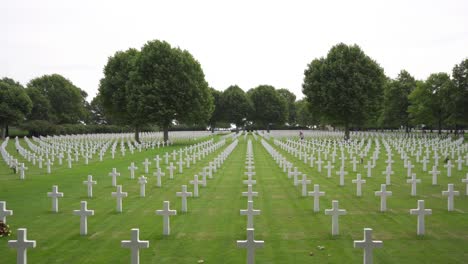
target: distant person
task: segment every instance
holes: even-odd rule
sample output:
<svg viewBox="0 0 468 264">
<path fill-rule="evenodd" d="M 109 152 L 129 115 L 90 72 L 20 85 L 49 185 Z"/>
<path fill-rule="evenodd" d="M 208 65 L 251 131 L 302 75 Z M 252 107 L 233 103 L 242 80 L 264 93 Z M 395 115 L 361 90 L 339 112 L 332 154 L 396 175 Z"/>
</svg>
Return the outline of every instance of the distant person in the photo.
<svg viewBox="0 0 468 264">
<path fill-rule="evenodd" d="M 300 131 L 299 134 L 301 140 L 304 140 L 304 135 L 303 131 Z"/>
</svg>

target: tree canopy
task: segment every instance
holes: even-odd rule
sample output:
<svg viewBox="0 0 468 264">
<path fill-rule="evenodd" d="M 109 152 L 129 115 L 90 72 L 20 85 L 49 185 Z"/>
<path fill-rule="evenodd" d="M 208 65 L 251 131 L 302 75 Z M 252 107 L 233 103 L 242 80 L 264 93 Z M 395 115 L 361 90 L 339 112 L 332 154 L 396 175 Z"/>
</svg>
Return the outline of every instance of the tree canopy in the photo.
<svg viewBox="0 0 468 264">
<path fill-rule="evenodd" d="M 295 103 L 296 101 L 296 96 L 291 92 L 287 89 L 283 88 L 277 90 L 278 94 L 284 99 L 286 103 L 287 108 L 286 106 L 287 115 L 286 122 L 290 125 L 295 125 L 296 123 L 296 107 Z"/>
<path fill-rule="evenodd" d="M 238 85 L 233 85 L 229 87 L 222 93 L 220 101 L 224 109 L 223 115 L 223 119 L 230 123 L 236 124 L 237 130 L 244 125 L 251 110 L 251 105 L 247 98 L 246 94 Z"/>
<path fill-rule="evenodd" d="M 3 139 L 7 136 L 7 132 L 8 126 L 14 124 L 18 123 L 25 119 L 25 116 L 31 111 L 32 107 L 32 103 L 30 99 L 21 84 L 11 79 L 7 78 L 0 79 L 0 124 L 2 131 L 1 135 Z"/>
<path fill-rule="evenodd" d="M 313 113 L 323 117 L 328 123 L 343 125 L 345 128 L 345 138 L 349 138 L 349 129 L 350 125 L 360 125 L 371 119 L 373 114 L 379 111 L 383 90 L 384 78 L 383 69 L 373 60 L 369 57 L 356 45 L 348 46 L 341 43 L 331 48 L 326 58 L 315 59 L 310 63 L 304 73 L 303 91 L 312 107 Z"/>
<path fill-rule="evenodd" d="M 270 124 L 278 124 L 282 125 L 287 119 L 287 103 L 285 99 L 277 92 L 273 86 L 267 85 L 261 85 L 257 87 L 252 89 L 247 92 L 248 97 L 252 104 L 253 110 L 251 113 L 251 120 L 258 125 L 265 127 L 269 130 Z"/>
</svg>

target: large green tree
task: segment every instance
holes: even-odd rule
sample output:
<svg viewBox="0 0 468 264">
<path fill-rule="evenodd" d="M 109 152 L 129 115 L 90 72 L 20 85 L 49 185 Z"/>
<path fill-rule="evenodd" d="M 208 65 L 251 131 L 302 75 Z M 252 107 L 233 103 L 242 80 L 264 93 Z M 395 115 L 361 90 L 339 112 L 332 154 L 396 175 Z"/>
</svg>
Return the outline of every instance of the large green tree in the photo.
<svg viewBox="0 0 468 264">
<path fill-rule="evenodd" d="M 223 115 L 223 119 L 230 123 L 235 124 L 237 131 L 244 125 L 251 110 L 251 106 L 245 93 L 238 85 L 233 85 L 229 87 L 222 93 L 220 101 L 224 108 Z"/>
<path fill-rule="evenodd" d="M 225 107 L 224 106 L 221 102 L 222 92 L 217 90 L 213 88 L 210 88 L 210 92 L 213 98 L 214 105 L 214 109 L 208 122 L 210 126 L 212 132 L 215 132 L 214 131 L 217 126 L 217 124 L 223 121 L 223 112 L 225 111 Z"/>
<path fill-rule="evenodd" d="M 450 108 L 451 103 L 450 92 L 452 89 L 453 84 L 448 74 L 444 73 L 438 73 L 436 74 L 431 74 L 425 82 L 419 82 L 416 89 L 411 93 L 409 97 L 411 104 L 408 109 L 411 117 L 414 124 L 430 126 L 432 128 L 437 128 L 440 134 L 443 127 L 445 126 L 450 114 Z"/>
<path fill-rule="evenodd" d="M 349 129 L 351 125 L 363 125 L 378 112 L 383 91 L 383 86 L 385 78 L 382 68 L 362 51 L 359 46 L 355 45 L 349 46 L 341 43 L 331 48 L 326 58 L 315 59 L 310 63 L 304 73 L 303 92 L 310 104 L 314 114 L 318 115 L 322 119 L 332 124 L 343 125 L 345 130 L 345 139 L 349 139 Z"/>
<path fill-rule="evenodd" d="M 387 80 L 384 90 L 384 98 L 382 116 L 381 123 L 386 127 L 394 127 L 398 128 L 403 125 L 408 133 L 409 131 L 409 117 L 408 108 L 410 104 L 408 97 L 412 91 L 416 88 L 416 82 L 414 78 L 406 71 L 403 69 L 395 80 Z"/>
<path fill-rule="evenodd" d="M 49 122 L 56 124 L 75 124 L 86 119 L 85 99 L 87 95 L 84 91 L 77 87 L 69 80 L 58 74 L 53 74 L 51 75 L 45 75 L 31 80 L 27 85 L 27 91 L 30 96 L 33 103 L 33 111 L 38 110 L 38 113 L 32 113 L 29 119 L 42 118 L 47 118 Z"/>
<path fill-rule="evenodd" d="M 311 127 L 318 124 L 319 123 L 310 110 L 310 107 L 308 101 L 304 98 L 300 100 L 299 100 L 295 103 L 296 115 L 297 124 L 300 126 L 305 127 Z"/>
<path fill-rule="evenodd" d="M 287 118 L 286 122 L 291 126 L 295 125 L 297 123 L 296 120 L 296 116 L 297 114 L 295 101 L 296 103 L 296 98 L 295 94 L 284 88 L 277 90 L 278 94 L 286 101 L 287 107 Z"/>
<path fill-rule="evenodd" d="M 8 134 L 8 126 L 14 124 L 18 124 L 24 121 L 26 115 L 30 112 L 32 107 L 32 103 L 30 99 L 22 85 L 15 81 L 9 78 L 4 78 L 0 80 L 0 122 L 1 136 L 3 140 Z"/>
<path fill-rule="evenodd" d="M 273 86 L 267 85 L 261 85 L 249 90 L 247 94 L 252 104 L 253 110 L 250 118 L 254 121 L 257 126 L 261 126 L 266 127 L 269 133 L 270 125 L 271 124 L 283 125 L 287 119 L 287 103 L 285 99 L 277 92 Z"/>
<path fill-rule="evenodd" d="M 164 140 L 168 141 L 168 130 L 175 121 L 186 124 L 198 124 L 207 122 L 213 110 L 213 99 L 210 93 L 200 65 L 188 51 L 171 47 L 169 43 L 155 40 L 145 44 L 140 51 L 132 49 L 125 52 L 118 52 L 110 58 L 104 70 L 104 77 L 101 82 L 99 90 L 103 97 L 103 105 L 106 111 L 121 122 L 135 127 L 136 140 L 139 140 L 138 135 L 139 130 L 143 125 L 151 123 L 157 124 L 164 132 Z"/>
<path fill-rule="evenodd" d="M 449 112 L 448 123 L 454 125 L 457 131 L 461 126 L 468 126 L 468 58 L 453 67 L 452 74 L 452 80 L 453 84 L 452 88 L 449 93 L 450 101 L 449 108 Z"/>
</svg>

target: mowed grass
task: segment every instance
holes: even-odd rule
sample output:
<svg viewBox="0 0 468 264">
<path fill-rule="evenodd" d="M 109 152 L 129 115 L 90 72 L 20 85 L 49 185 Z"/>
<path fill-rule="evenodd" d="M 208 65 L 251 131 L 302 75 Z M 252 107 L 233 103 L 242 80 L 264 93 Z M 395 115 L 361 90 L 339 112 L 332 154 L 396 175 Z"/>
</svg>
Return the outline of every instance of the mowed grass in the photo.
<svg viewBox="0 0 468 264">
<path fill-rule="evenodd" d="M 200 187 L 200 198 L 188 198 L 188 213 L 180 213 L 180 198 L 175 195 L 185 183 L 192 192 L 193 186 L 188 184 L 189 180 L 230 144 L 231 139 L 217 151 L 170 180 L 166 171 L 162 188 L 155 187 L 154 163 L 148 181 L 145 198 L 140 198 L 137 179 L 131 180 L 127 168 L 133 160 L 138 167 L 137 176 L 143 175 L 143 160 L 185 146 L 179 145 L 127 155 L 122 158 L 118 153 L 113 161 L 109 153 L 101 163 L 96 156 L 88 166 L 81 161 L 71 169 L 64 166 L 54 166 L 51 176 L 29 163 L 25 181 L 21 181 L 2 163 L 0 167 L 0 201 L 7 201 L 7 208 L 15 211 L 7 221 L 15 233 L 9 238 L 0 238 L 0 263 L 15 263 L 16 251 L 7 247 L 7 239 L 16 239 L 16 229 L 22 227 L 28 228 L 28 238 L 37 240 L 37 248 L 28 250 L 29 263 L 130 263 L 130 250 L 121 248 L 120 241 L 130 239 L 130 228 L 140 228 L 140 239 L 150 241 L 150 248 L 140 251 L 141 263 L 197 263 L 199 259 L 207 263 L 245 263 L 246 250 L 237 248 L 236 240 L 245 239 L 246 217 L 239 214 L 239 210 L 247 207 L 246 197 L 240 195 L 248 189 L 242 183 L 245 167 L 246 141 L 241 135 L 238 145 L 205 188 Z M 358 172 L 351 172 L 352 165 L 348 162 L 344 188 L 340 186 L 334 167 L 332 178 L 327 178 L 325 169 L 320 173 L 289 154 L 280 151 L 313 181 L 308 190 L 316 183 L 327 194 L 319 200 L 321 212 L 313 213 L 313 197 L 301 197 L 301 186 L 296 186 L 277 165 L 260 143 L 252 138 L 257 185 L 253 188 L 260 193 L 254 200 L 254 209 L 261 209 L 261 215 L 254 217 L 255 239 L 265 241 L 265 248 L 256 250 L 256 263 L 362 263 L 362 249 L 353 249 L 353 240 L 362 240 L 364 227 L 374 228 L 374 239 L 385 241 L 383 248 L 374 250 L 375 263 L 465 263 L 468 258 L 468 200 L 461 180 L 467 172 L 467 168 L 460 172 L 455 167 L 449 179 L 443 169 L 437 186 L 432 186 L 430 173 L 422 172 L 422 165 L 417 163 L 415 172 L 422 181 L 418 186 L 418 197 L 410 197 L 410 185 L 406 183 L 406 171 L 395 150 L 392 183 L 387 189 L 394 193 L 387 201 L 389 212 L 379 213 L 380 200 L 374 194 L 385 181 L 384 172 L 386 155 L 382 152 L 372 178 L 367 178 L 363 166 L 358 164 L 358 170 L 368 182 L 363 185 L 363 197 L 355 197 L 356 187 L 351 182 Z M 423 238 L 416 235 L 416 216 L 409 215 L 409 209 L 416 208 L 418 199 L 425 199 L 427 208 L 433 209 L 433 215 L 426 216 L 426 234 Z M 331 237 L 331 217 L 324 214 L 323 210 L 331 208 L 331 200 L 339 200 L 341 208 L 346 209 L 348 214 L 340 218 L 340 236 Z M 117 181 L 129 195 L 123 202 L 123 213 L 115 213 L 116 201 L 110 196 L 115 189 L 108 174 L 114 166 L 121 174 Z M 155 214 L 155 210 L 161 209 L 163 200 L 170 200 L 172 209 L 178 210 L 178 215 L 171 218 L 171 236 L 162 237 L 162 217 Z M 79 236 L 79 217 L 72 214 L 82 200 L 88 201 L 88 208 L 96 211 L 95 215 L 88 218 L 88 236 Z M 447 189 L 447 183 L 453 183 L 461 195 L 455 198 L 455 212 L 447 212 L 447 200 L 440 192 Z M 59 213 L 51 213 L 51 202 L 46 193 L 51 191 L 52 185 L 59 185 L 59 190 L 66 196 L 59 201 Z M 86 198 L 86 186 L 82 184 L 90 173 L 98 183 L 94 188 L 94 198 Z M 8 144 L 8 152 L 15 153 L 13 139 Z"/>
</svg>

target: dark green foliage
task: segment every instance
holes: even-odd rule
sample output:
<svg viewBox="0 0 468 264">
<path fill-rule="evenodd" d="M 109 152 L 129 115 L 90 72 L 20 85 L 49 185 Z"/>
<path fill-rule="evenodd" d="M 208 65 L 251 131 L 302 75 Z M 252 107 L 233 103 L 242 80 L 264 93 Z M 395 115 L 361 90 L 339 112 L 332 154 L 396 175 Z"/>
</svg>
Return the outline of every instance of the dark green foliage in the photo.
<svg viewBox="0 0 468 264">
<path fill-rule="evenodd" d="M 287 118 L 286 122 L 291 126 L 296 124 L 297 123 L 296 116 L 296 107 L 295 103 L 296 101 L 296 97 L 293 93 L 288 90 L 284 88 L 277 90 L 278 94 L 286 101 L 287 107 Z"/>
<path fill-rule="evenodd" d="M 449 95 L 450 99 L 449 110 L 449 116 L 447 122 L 453 125 L 458 129 L 460 125 L 468 125 L 468 58 L 463 60 L 460 64 L 455 65 L 452 71 L 452 75 L 453 85 L 450 90 Z"/>
<path fill-rule="evenodd" d="M 27 85 L 27 91 L 30 96 L 33 103 L 33 111 L 29 119 L 36 120 L 36 119 L 45 120 L 55 124 L 74 124 L 84 120 L 86 118 L 85 99 L 87 95 L 84 91 L 74 85 L 68 80 L 62 76 L 57 74 L 53 74 L 51 75 L 45 75 L 31 80 Z"/>
<path fill-rule="evenodd" d="M 221 103 L 224 109 L 223 114 L 223 120 L 235 124 L 238 129 L 244 125 L 249 114 L 252 108 L 244 91 L 237 85 L 234 85 L 229 87 L 225 90 L 221 96 Z"/>
<path fill-rule="evenodd" d="M 210 88 L 210 92 L 213 98 L 214 105 L 214 109 L 208 122 L 211 128 L 211 129 L 213 133 L 218 123 L 223 121 L 223 113 L 225 110 L 224 106 L 221 102 L 222 92 L 214 89 L 215 88 Z"/>
<path fill-rule="evenodd" d="M 20 84 L 11 79 L 7 78 L 0 79 L 0 126 L 2 131 L 1 135 L 4 139 L 7 135 L 7 130 L 9 125 L 21 123 L 24 119 L 26 115 L 30 113 L 32 107 L 32 103 L 25 90 Z"/>
<path fill-rule="evenodd" d="M 297 112 L 296 111 L 297 124 L 302 127 L 310 127 L 314 125 L 318 125 L 318 121 L 313 115 L 310 110 L 310 108 L 309 104 L 306 99 L 301 99 L 295 103 L 295 108 Z"/>
<path fill-rule="evenodd" d="M 250 117 L 253 122 L 258 126 L 258 125 L 269 130 L 270 123 L 271 124 L 283 125 L 286 121 L 287 117 L 287 103 L 285 99 L 281 96 L 278 93 L 273 86 L 267 85 L 261 85 L 257 87 L 249 90 L 247 94 L 252 104 L 253 110 Z"/>
<path fill-rule="evenodd" d="M 313 112 L 331 124 L 343 125 L 345 128 L 345 137 L 349 138 L 349 129 L 350 125 L 361 126 L 366 124 L 369 120 L 376 119 L 375 116 L 379 111 L 383 92 L 384 76 L 382 68 L 374 61 L 370 58 L 356 45 L 348 46 L 342 43 L 332 47 L 326 58 L 314 59 L 308 66 L 304 73 L 303 92 L 305 94 Z"/>
</svg>

